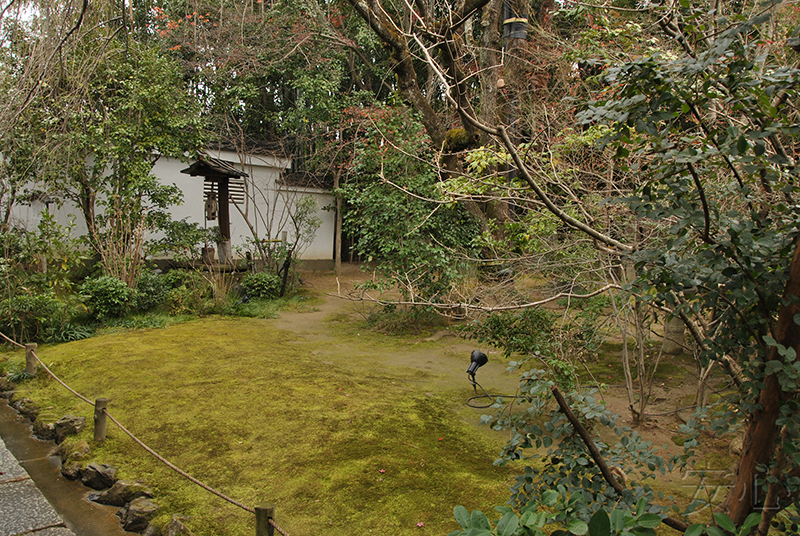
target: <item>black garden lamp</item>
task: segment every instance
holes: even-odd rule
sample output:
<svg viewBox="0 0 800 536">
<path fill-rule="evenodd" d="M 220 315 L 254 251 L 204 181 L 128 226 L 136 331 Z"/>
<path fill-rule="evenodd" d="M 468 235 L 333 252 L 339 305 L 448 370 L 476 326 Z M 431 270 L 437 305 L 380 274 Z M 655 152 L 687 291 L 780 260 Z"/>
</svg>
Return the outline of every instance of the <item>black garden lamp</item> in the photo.
<svg viewBox="0 0 800 536">
<path fill-rule="evenodd" d="M 473 386 L 475 385 L 475 375 L 478 368 L 488 363 L 488 357 L 482 352 L 478 350 L 474 350 L 471 355 L 471 362 L 469 368 L 467 369 L 467 373 Z"/>
</svg>

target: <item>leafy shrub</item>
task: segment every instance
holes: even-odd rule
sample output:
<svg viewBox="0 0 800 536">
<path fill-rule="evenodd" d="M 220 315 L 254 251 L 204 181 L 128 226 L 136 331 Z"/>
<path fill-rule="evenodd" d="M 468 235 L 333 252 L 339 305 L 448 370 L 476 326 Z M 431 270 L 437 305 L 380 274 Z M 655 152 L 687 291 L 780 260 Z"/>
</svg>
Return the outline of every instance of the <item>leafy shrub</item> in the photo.
<svg viewBox="0 0 800 536">
<path fill-rule="evenodd" d="M 201 285 L 203 281 L 201 274 L 197 270 L 176 269 L 170 270 L 161 276 L 163 282 L 167 289 L 176 289 L 182 287 L 187 287 Z"/>
<path fill-rule="evenodd" d="M 43 213 L 39 224 L 35 230 L 28 230 L 21 228 L 8 227 L 5 231 L 0 231 L 0 250 L 2 254 L 0 261 L 0 281 L 13 292 L 20 292 L 16 288 L 24 287 L 24 292 L 44 292 L 48 290 L 54 290 L 59 293 L 70 292 L 72 287 L 72 274 L 83 262 L 85 255 L 78 246 L 78 239 L 71 237 L 73 223 L 66 226 L 59 225 L 51 214 Z"/>
<path fill-rule="evenodd" d="M 0 331 L 15 339 L 19 342 L 26 342 L 41 341 L 45 339 L 45 333 L 48 327 L 63 321 L 67 315 L 66 303 L 61 302 L 51 291 L 37 294 L 19 294 L 0 301 Z"/>
<path fill-rule="evenodd" d="M 422 306 L 397 308 L 394 303 L 371 311 L 367 316 L 366 323 L 370 328 L 379 332 L 397 336 L 410 335 L 420 335 L 424 333 L 434 332 L 447 326 L 447 320 L 431 308 Z"/>
<path fill-rule="evenodd" d="M 90 309 L 94 317 L 99 320 L 124 316 L 131 306 L 136 293 L 118 278 L 111 276 L 99 276 L 101 277 L 86 280 L 80 290 L 81 297 Z"/>
<path fill-rule="evenodd" d="M 473 257 L 480 253 L 475 246 L 481 235 L 480 223 L 461 203 L 439 204 L 425 199 L 442 200 L 441 181 L 435 166 L 429 164 L 437 159 L 431 152 L 431 142 L 425 137 L 423 125 L 403 107 L 376 106 L 358 110 L 352 117 L 360 126 L 350 170 L 358 180 L 346 181 L 341 193 L 349 209 L 344 213 L 343 230 L 354 238 L 353 251 L 369 262 L 376 260 L 376 271 L 391 284 L 413 282 L 413 295 L 432 301 L 442 301 L 465 278 L 458 261 L 464 256 Z M 386 184 L 385 176 L 392 176 L 393 185 Z"/>
<path fill-rule="evenodd" d="M 242 279 L 241 284 L 247 296 L 251 298 L 260 298 L 269 299 L 278 297 L 281 285 L 281 278 L 275 274 L 263 272 L 247 273 Z"/>
<path fill-rule="evenodd" d="M 162 304 L 167 300 L 168 292 L 168 287 L 162 276 L 147 271 L 142 273 L 138 282 L 136 289 L 136 295 L 134 301 L 134 308 L 141 311 L 149 311 Z"/>
<path fill-rule="evenodd" d="M 467 338 L 490 344 L 501 349 L 506 357 L 514 353 L 531 354 L 537 351 L 548 353 L 552 346 L 554 333 L 554 326 L 557 318 L 555 313 L 539 308 L 527 308 L 519 311 L 495 313 L 487 316 L 481 321 L 477 321 L 463 328 L 462 332 Z"/>
<path fill-rule="evenodd" d="M 213 289 L 207 280 L 196 270 L 175 269 L 168 272 L 161 277 L 167 290 L 166 301 L 170 315 L 203 314 L 207 311 L 207 301 L 213 297 Z"/>
<path fill-rule="evenodd" d="M 132 329 L 147 329 L 162 328 L 167 325 L 167 317 L 157 314 L 140 314 L 136 315 L 132 315 L 126 318 L 114 319 L 106 323 L 106 329 L 113 331 L 113 328 Z"/>
</svg>

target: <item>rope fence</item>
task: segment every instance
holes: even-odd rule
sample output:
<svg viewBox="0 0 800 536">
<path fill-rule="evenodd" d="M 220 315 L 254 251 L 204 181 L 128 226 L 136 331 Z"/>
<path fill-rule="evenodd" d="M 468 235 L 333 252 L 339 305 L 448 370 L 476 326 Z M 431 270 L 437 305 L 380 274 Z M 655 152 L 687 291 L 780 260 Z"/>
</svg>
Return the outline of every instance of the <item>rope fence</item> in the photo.
<svg viewBox="0 0 800 536">
<path fill-rule="evenodd" d="M 254 508 L 245 505 L 213 488 L 179 468 L 159 454 L 131 432 L 107 411 L 108 399 L 100 398 L 93 402 L 73 389 L 53 373 L 36 354 L 37 345 L 33 343 L 23 345 L 0 333 L 3 339 L 14 346 L 26 350 L 26 374 L 31 377 L 35 376 L 38 366 L 42 367 L 47 373 L 61 385 L 75 396 L 95 408 L 94 419 L 94 439 L 98 442 L 104 441 L 106 436 L 106 416 L 136 443 L 159 461 L 186 479 L 222 499 L 256 516 L 256 536 L 274 536 L 275 531 L 284 536 L 289 536 L 275 521 L 275 506 L 270 504 L 260 504 Z"/>
</svg>

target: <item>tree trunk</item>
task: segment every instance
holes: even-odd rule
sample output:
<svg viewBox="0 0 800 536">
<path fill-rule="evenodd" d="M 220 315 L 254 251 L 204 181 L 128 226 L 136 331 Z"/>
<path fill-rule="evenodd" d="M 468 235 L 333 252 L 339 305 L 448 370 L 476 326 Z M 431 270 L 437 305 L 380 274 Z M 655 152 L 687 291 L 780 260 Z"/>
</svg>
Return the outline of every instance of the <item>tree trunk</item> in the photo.
<svg viewBox="0 0 800 536">
<path fill-rule="evenodd" d="M 96 194 L 89 184 L 87 179 L 80 179 L 80 189 L 78 202 L 86 224 L 88 233 L 92 247 L 99 253 L 100 251 L 95 218 L 95 202 Z"/>
<path fill-rule="evenodd" d="M 334 256 L 335 272 L 337 276 L 341 275 L 342 253 L 342 225 L 343 221 L 342 208 L 342 199 L 341 195 L 337 193 L 336 196 L 336 218 L 335 225 L 334 248 Z M 334 191 L 338 191 L 340 184 L 340 177 L 341 171 L 337 168 L 334 172 L 334 183 L 333 185 Z"/>
<path fill-rule="evenodd" d="M 492 0 L 484 7 L 481 19 L 481 25 L 483 29 L 481 36 L 481 45 L 478 51 L 479 65 L 480 69 L 479 73 L 481 93 L 480 104 L 480 118 L 483 123 L 489 125 L 499 124 L 500 119 L 498 106 L 499 92 L 498 83 L 500 64 L 500 55 L 497 45 L 500 41 L 499 20 L 500 12 L 503 0 Z M 490 136 L 486 132 L 481 132 L 480 144 L 485 145 L 491 140 Z"/>
<path fill-rule="evenodd" d="M 728 515 L 736 525 L 740 526 L 754 509 L 758 500 L 756 483 L 756 479 L 763 479 L 767 476 L 759 470 L 760 466 L 769 466 L 774 456 L 780 431 L 777 421 L 784 401 L 791 398 L 791 394 L 783 391 L 776 375 L 772 374 L 764 379 L 758 402 L 760 408 L 755 411 L 751 417 L 745 435 L 742 451 L 729 493 L 718 509 Z M 789 299 L 794 298 L 794 303 L 788 306 L 782 306 L 779 313 L 776 331 L 777 342 L 785 347 L 800 351 L 800 327 L 794 322 L 794 315 L 800 312 L 800 308 L 796 304 L 800 299 L 800 239 L 795 243 L 795 251 L 791 262 L 789 278 L 784 293 L 784 298 Z M 784 357 L 779 355 L 776 347 L 771 347 L 766 361 L 784 361 Z"/>
</svg>

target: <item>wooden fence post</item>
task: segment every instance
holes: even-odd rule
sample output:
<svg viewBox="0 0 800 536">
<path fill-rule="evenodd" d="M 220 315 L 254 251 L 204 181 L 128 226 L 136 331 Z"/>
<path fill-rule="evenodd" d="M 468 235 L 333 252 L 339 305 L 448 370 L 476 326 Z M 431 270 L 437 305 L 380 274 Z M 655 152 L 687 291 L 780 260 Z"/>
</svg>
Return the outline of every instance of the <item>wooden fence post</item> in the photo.
<svg viewBox="0 0 800 536">
<path fill-rule="evenodd" d="M 37 363 L 36 358 L 34 354 L 37 347 L 37 343 L 29 343 L 25 344 L 26 354 L 26 373 L 30 376 L 34 376 L 37 371 Z"/>
<path fill-rule="evenodd" d="M 94 423 L 94 441 L 98 442 L 102 442 L 106 440 L 107 423 L 106 414 L 104 411 L 108 404 L 108 398 L 99 398 L 95 400 Z"/>
<path fill-rule="evenodd" d="M 274 536 L 274 527 L 269 521 L 270 519 L 274 519 L 275 507 L 273 504 L 269 504 L 263 503 L 255 507 L 256 513 L 256 536 Z"/>
</svg>

